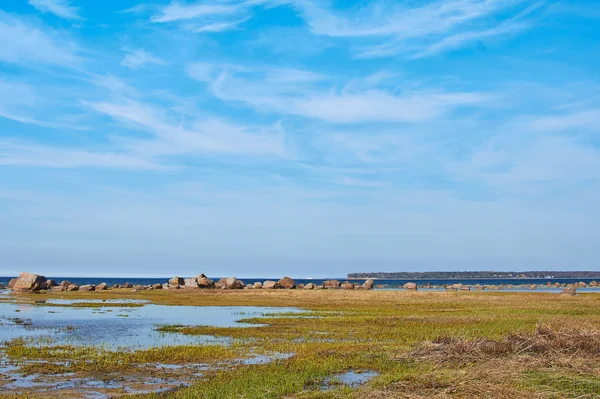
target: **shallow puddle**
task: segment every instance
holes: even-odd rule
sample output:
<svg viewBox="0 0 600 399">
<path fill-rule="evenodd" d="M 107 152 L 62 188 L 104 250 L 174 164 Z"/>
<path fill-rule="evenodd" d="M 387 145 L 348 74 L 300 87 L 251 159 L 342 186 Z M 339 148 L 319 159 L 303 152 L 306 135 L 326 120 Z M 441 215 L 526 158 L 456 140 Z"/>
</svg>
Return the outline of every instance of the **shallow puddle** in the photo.
<svg viewBox="0 0 600 399">
<path fill-rule="evenodd" d="M 353 387 L 357 387 L 364 384 L 379 375 L 377 372 L 370 370 L 351 370 L 344 373 L 334 375 L 326 378 L 320 386 L 320 390 L 324 391 L 336 389 L 342 386 Z"/>
<path fill-rule="evenodd" d="M 171 325 L 233 327 L 257 326 L 238 322 L 242 319 L 282 313 L 301 313 L 300 309 L 289 308 L 261 307 L 213 307 L 169 306 L 148 304 L 138 307 L 116 306 L 100 307 L 75 307 L 53 306 L 47 303 L 41 306 L 29 304 L 4 303 L 0 304 L 0 342 L 17 338 L 33 338 L 37 341 L 46 336 L 52 340 L 47 344 L 58 345 L 72 345 L 101 346 L 108 349 L 123 347 L 130 349 L 142 349 L 151 347 L 211 343 L 228 344 L 228 339 L 209 336 L 195 336 L 178 333 L 164 333 L 155 330 L 159 325 Z M 55 304 L 61 302 L 53 300 Z"/>
</svg>

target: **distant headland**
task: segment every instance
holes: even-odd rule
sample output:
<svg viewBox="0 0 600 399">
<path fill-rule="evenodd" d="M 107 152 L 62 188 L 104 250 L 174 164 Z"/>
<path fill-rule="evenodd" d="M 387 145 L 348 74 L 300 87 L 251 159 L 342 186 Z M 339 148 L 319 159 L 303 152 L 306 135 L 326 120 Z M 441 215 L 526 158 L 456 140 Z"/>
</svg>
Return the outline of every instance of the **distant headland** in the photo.
<svg viewBox="0 0 600 399">
<path fill-rule="evenodd" d="M 600 278 L 600 271 L 534 271 L 512 272 L 484 271 L 451 271 L 449 272 L 442 271 L 438 272 L 375 272 L 351 273 L 347 275 L 347 279 L 363 279 L 367 278 L 380 279 L 413 279 L 417 280 L 424 279 L 508 279 L 513 278 L 518 279 L 529 278 L 533 279 L 556 278 L 578 279 L 581 278 Z"/>
</svg>

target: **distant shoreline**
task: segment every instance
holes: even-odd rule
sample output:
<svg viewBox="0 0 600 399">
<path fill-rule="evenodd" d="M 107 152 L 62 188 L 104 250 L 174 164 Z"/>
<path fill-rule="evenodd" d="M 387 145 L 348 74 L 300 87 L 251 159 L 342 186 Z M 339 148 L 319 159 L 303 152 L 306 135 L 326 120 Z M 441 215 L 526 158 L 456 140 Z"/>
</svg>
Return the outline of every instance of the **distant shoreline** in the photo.
<svg viewBox="0 0 600 399">
<path fill-rule="evenodd" d="M 434 280 L 438 279 L 449 280 L 462 280 L 467 279 L 488 280 L 501 279 L 505 280 L 532 279 L 600 279 L 600 271 L 535 271 L 513 272 L 476 271 L 466 272 L 458 272 L 379 272 L 357 273 L 351 273 L 347 275 L 347 280 L 357 280 L 369 278 L 376 280 L 404 280 L 408 279 L 415 280 Z"/>
</svg>

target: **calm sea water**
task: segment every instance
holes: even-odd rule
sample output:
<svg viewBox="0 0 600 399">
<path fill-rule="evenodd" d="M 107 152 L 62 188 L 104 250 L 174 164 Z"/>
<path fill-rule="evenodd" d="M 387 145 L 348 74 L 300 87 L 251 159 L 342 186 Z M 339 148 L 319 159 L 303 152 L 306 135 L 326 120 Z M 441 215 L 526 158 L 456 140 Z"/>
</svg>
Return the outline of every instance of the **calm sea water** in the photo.
<svg viewBox="0 0 600 399">
<path fill-rule="evenodd" d="M 522 279 L 514 278 L 512 279 L 429 279 L 425 280 L 405 279 L 387 279 L 375 280 L 376 285 L 382 284 L 389 286 L 386 288 L 397 288 L 402 286 L 407 282 L 417 282 L 419 285 L 428 283 L 435 285 L 453 284 L 459 282 L 472 285 L 478 284 L 485 285 L 506 285 L 510 284 L 515 285 L 530 284 L 545 285 L 549 282 L 553 284 L 556 283 L 572 283 L 582 281 L 588 283 L 595 279 L 576 279 L 560 278 L 538 279 Z M 166 283 L 172 277 L 156 278 L 138 278 L 134 277 L 128 278 L 77 277 L 50 277 L 50 278 L 59 282 L 63 280 L 67 280 L 73 283 L 81 285 L 88 284 L 98 284 L 105 281 L 109 286 L 116 284 L 122 284 L 126 283 L 147 285 L 157 283 Z M 318 279 L 294 279 L 297 284 L 305 284 L 309 283 L 322 284 L 324 280 L 335 279 L 343 282 L 347 279 L 341 276 L 336 278 Z M 238 278 L 246 283 L 263 282 L 267 280 L 272 280 L 277 281 L 280 277 L 271 277 L 267 278 Z M 6 286 L 12 277 L 0 277 L 0 283 Z M 350 281 L 361 284 L 366 280 L 362 279 L 359 279 Z M 215 281 L 222 277 L 209 277 Z"/>
</svg>

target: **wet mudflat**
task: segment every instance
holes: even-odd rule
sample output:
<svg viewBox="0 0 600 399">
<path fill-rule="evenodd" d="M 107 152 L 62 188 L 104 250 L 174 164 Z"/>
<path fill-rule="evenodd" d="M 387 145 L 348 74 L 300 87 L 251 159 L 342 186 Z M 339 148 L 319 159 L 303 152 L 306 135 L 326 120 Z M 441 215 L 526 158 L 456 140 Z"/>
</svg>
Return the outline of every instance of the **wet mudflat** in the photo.
<svg viewBox="0 0 600 399">
<path fill-rule="evenodd" d="M 13 340 L 2 348 L 0 370 L 8 369 L 10 375 L 0 376 L 0 393 L 20 393 L 24 397 L 117 397 L 130 393 L 145 399 L 229 398 L 242 397 L 254 399 L 292 397 L 300 399 L 316 398 L 415 397 L 479 397 L 543 399 L 599 397 L 600 393 L 600 332 L 598 328 L 600 295 L 580 291 L 574 296 L 545 292 L 474 291 L 434 292 L 427 291 L 265 290 L 146 291 L 111 290 L 101 293 L 53 293 L 21 296 L 12 305 L 33 307 L 38 311 L 60 311 L 66 306 L 76 314 L 82 307 L 97 317 L 111 317 L 131 323 L 150 306 L 188 309 L 183 318 L 158 317 L 152 333 L 183 335 L 187 345 L 141 346 L 136 350 L 99 349 L 98 345 L 55 345 L 40 339 L 39 345 Z M 217 326 L 205 322 L 201 307 L 243 308 L 229 313 L 235 321 Z M 41 323 L 41 319 L 24 317 L 16 310 L 8 318 L 22 317 L 18 329 L 26 330 Z M 259 309 L 257 315 L 242 305 L 251 305 Z M 115 316 L 122 311 L 130 316 Z"/>
<path fill-rule="evenodd" d="M 242 306 L 226 307 L 215 307 L 170 306 L 150 304 L 144 301 L 70 301 L 49 299 L 45 303 L 33 304 L 0 303 L 0 342 L 17 338 L 35 338 L 46 337 L 51 345 L 90 345 L 113 349 L 124 347 L 131 349 L 178 345 L 199 344 L 216 341 L 226 344 L 226 340 L 208 336 L 192 336 L 176 333 L 166 333 L 157 331 L 157 326 L 170 325 L 229 327 L 240 327 L 257 326 L 239 322 L 243 319 L 279 313 L 291 313 L 300 311 L 293 308 L 245 307 Z M 67 305 L 90 303 L 98 307 L 81 307 L 53 306 L 53 304 Z M 143 305 L 131 308 L 130 304 Z"/>
<path fill-rule="evenodd" d="M 158 392 L 188 385 L 206 371 L 226 368 L 236 364 L 265 364 L 275 359 L 284 359 L 292 355 L 284 353 L 258 354 L 247 353 L 239 358 L 233 350 L 227 349 L 219 351 L 218 347 L 232 347 L 232 340 L 228 337 L 217 337 L 203 334 L 190 335 L 172 331 L 159 331 L 160 327 L 171 326 L 237 328 L 258 327 L 262 325 L 239 322 L 244 319 L 260 317 L 276 317 L 278 313 L 294 314 L 302 312 L 295 308 L 285 308 L 246 306 L 170 306 L 153 304 L 146 300 L 132 299 L 107 300 L 97 299 L 64 300 L 47 297 L 27 301 L 18 296 L 9 299 L 0 301 L 0 394 L 40 394 L 44 397 L 55 396 L 101 398 L 133 393 Z M 121 367 L 121 373 L 110 373 L 112 356 L 117 367 Z M 131 367 L 123 367 L 122 363 L 130 363 Z"/>
</svg>

